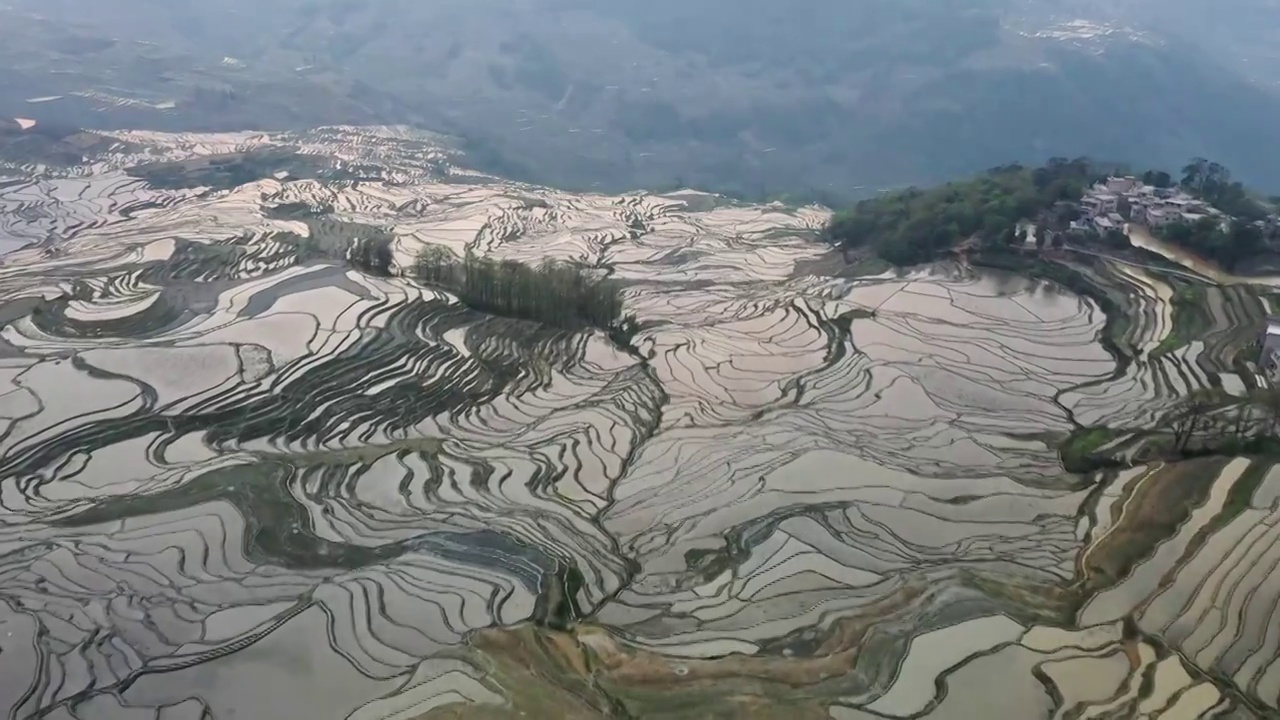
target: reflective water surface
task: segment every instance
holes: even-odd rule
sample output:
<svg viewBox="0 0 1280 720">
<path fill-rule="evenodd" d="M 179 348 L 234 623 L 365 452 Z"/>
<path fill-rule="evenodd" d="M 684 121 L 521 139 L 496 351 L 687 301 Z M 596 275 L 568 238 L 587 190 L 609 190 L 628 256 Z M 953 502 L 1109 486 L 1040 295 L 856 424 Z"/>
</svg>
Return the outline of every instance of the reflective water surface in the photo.
<svg viewBox="0 0 1280 720">
<path fill-rule="evenodd" d="M 853 281 L 805 271 L 826 253 L 814 238 L 823 210 L 734 205 L 696 194 L 589 196 L 442 175 L 428 142 L 404 130 L 333 129 L 294 137 L 124 135 L 156 157 L 179 158 L 277 142 L 383 166 L 382 181 L 263 180 L 230 190 L 156 190 L 120 171 L 140 158 L 120 155 L 0 190 L 6 234 L 50 243 L 10 254 L 0 275 L 0 710 L 17 718 L 232 718 L 663 717 L 1000 718 L 1263 717 L 1277 712 L 1280 472 L 1259 460 L 1213 457 L 1078 476 L 1063 471 L 1057 447 L 1077 427 L 1144 428 L 1192 389 L 1245 387 L 1230 360 L 1264 307 L 1247 288 L 1205 286 L 1207 322 L 1182 339 L 1168 281 L 1153 271 L 1101 262 L 1089 271 L 1116 296 L 1121 326 L 1096 303 L 1049 282 L 952 266 Z M 329 208 L 339 220 L 392 231 L 402 267 L 428 242 L 514 260 L 569 259 L 603 267 L 628 282 L 627 306 L 645 325 L 629 352 L 601 333 L 568 333 L 471 311 L 442 290 L 299 256 L 297 238 L 317 230 L 271 211 L 290 202 Z"/>
</svg>

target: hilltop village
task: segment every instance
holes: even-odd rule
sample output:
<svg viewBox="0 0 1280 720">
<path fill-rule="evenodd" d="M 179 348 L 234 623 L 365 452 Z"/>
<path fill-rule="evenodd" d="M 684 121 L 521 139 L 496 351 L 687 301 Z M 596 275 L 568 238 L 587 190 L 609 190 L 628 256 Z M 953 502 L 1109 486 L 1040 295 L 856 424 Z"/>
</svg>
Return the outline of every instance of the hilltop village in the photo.
<svg viewBox="0 0 1280 720">
<path fill-rule="evenodd" d="M 1240 224 L 1242 219 L 1228 214 L 1180 187 L 1158 187 L 1131 176 L 1121 177 L 1112 176 L 1091 186 L 1084 194 L 1079 205 L 1081 216 L 1070 224 L 1073 231 L 1090 233 L 1106 237 L 1122 231 L 1127 237 L 1132 223 L 1142 225 L 1157 235 L 1174 225 L 1193 228 L 1213 226 L 1222 237 L 1230 237 L 1233 224 Z M 1270 315 L 1259 337 L 1257 366 L 1272 383 L 1280 383 L 1280 316 Z M 1243 221 L 1264 241 L 1274 241 L 1280 218 L 1275 212 L 1269 212 L 1265 217 Z M 1054 237 L 1050 235 L 1047 243 L 1040 243 L 1041 247 L 1052 246 Z M 1035 244 L 1034 233 L 1028 233 L 1027 244 Z"/>
<path fill-rule="evenodd" d="M 1156 187 L 1131 176 L 1125 177 L 1110 177 L 1093 185 L 1086 191 L 1079 204 L 1082 217 L 1072 222 L 1071 227 L 1077 230 L 1095 230 L 1101 233 L 1124 229 L 1126 223 L 1135 222 L 1154 228 L 1164 227 L 1175 222 L 1196 223 L 1209 217 L 1226 223 L 1228 219 L 1223 212 L 1179 187 Z"/>
<path fill-rule="evenodd" d="M 1157 267 L 1166 263 L 1143 253 L 1155 243 L 1199 265 L 1195 273 L 1231 284 L 1240 282 L 1240 274 L 1280 273 L 1280 218 L 1275 210 L 1279 201 L 1251 193 L 1222 166 L 1200 158 L 1193 159 L 1176 179 L 1168 172 L 1150 171 L 1137 175 L 1097 167 L 1086 159 L 1053 158 L 1043 167 L 1012 165 L 995 168 L 972 178 L 926 189 L 913 188 L 880 195 L 833 216 L 825 237 L 841 248 L 847 261 L 860 265 L 882 263 L 903 266 L 956 256 L 970 264 L 1007 269 L 1053 280 L 1110 308 L 1130 302 L 1126 291 L 1114 293 L 1097 285 L 1095 272 L 1082 272 L 1080 267 L 1109 259 L 1133 267 Z M 1248 353 L 1271 382 L 1280 383 L 1280 318 L 1258 323 L 1255 349 Z M 1182 321 L 1195 317 L 1196 285 L 1179 285 Z M 1146 351 L 1164 352 L 1156 345 Z"/>
<path fill-rule="evenodd" d="M 879 195 L 834 215 L 825 236 L 858 262 L 876 258 L 898 267 L 929 262 L 954 253 L 1000 253 L 1004 251 L 1099 245 L 1114 253 L 1129 251 L 1128 229 L 1138 225 L 1159 239 L 1191 252 L 1231 273 L 1240 265 L 1280 268 L 1280 224 L 1275 201 L 1252 194 L 1221 165 L 1196 157 L 1177 178 L 1160 170 L 1135 175 L 1099 167 L 1086 158 L 1054 158 L 1042 167 L 1008 165 L 991 169 L 972 178 L 926 189 L 912 188 Z"/>
</svg>

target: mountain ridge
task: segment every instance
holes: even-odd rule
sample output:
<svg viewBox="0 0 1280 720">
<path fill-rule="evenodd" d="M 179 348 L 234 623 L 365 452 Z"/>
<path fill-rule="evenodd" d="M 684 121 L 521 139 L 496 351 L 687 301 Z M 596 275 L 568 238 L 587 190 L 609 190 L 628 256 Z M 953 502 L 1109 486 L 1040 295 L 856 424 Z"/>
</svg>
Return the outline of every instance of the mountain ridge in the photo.
<svg viewBox="0 0 1280 720">
<path fill-rule="evenodd" d="M 1280 97 L 1226 64 L 1224 56 L 1188 48 L 1167 30 L 1141 28 L 1142 11 L 1101 10 L 1080 2 L 1050 13 L 1044 3 L 985 0 L 961 8 L 933 3 L 810 0 L 798 8 L 754 0 L 727 13 L 711 2 L 599 3 L 587 0 L 447 1 L 426 8 L 398 0 L 358 4 L 336 0 L 289 0 L 264 8 L 241 1 L 210 7 L 114 0 L 72 16 L 74 3 L 18 0 L 3 16 L 16 40 L 2 56 L 16 70 L 0 84 L 0 114 L 65 118 L 90 127 L 217 131 L 252 128 L 293 129 L 325 124 L 410 124 L 457 136 L 485 169 L 524 180 L 578 189 L 695 186 L 756 198 L 786 195 L 848 197 L 908 184 L 927 184 L 1009 162 L 1038 162 L 1051 155 L 1117 157 L 1140 165 L 1169 166 L 1192 154 L 1220 159 L 1254 185 L 1280 189 L 1280 172 L 1256 151 L 1280 140 L 1267 118 L 1280 114 Z M 30 105 L 26 100 L 50 94 L 63 99 Z"/>
</svg>

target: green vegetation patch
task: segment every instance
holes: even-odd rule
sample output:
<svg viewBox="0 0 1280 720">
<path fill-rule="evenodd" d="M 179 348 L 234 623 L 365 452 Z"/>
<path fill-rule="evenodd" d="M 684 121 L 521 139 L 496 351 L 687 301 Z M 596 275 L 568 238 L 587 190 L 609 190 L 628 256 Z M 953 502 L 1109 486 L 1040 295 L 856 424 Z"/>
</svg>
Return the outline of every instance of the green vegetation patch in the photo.
<svg viewBox="0 0 1280 720">
<path fill-rule="evenodd" d="M 1074 223 L 1086 215 L 1080 200 L 1089 187 L 1113 174 L 1128 175 L 1128 168 L 1096 164 L 1086 158 L 1053 158 L 1043 167 L 1031 168 L 1016 164 L 994 168 L 972 178 L 922 190 L 914 187 L 865 200 L 831 218 L 824 239 L 901 266 L 928 262 L 953 249 L 1006 249 L 1032 239 L 1036 247 L 1044 247 L 1048 238 L 1058 242 L 1092 243 L 1112 252 L 1133 253 L 1125 232 L 1115 227 L 1104 232 L 1088 224 Z M 1151 230 L 1158 238 L 1195 253 L 1230 270 L 1280 246 L 1280 220 L 1274 215 L 1275 207 L 1232 180 L 1230 171 L 1220 164 L 1196 157 L 1185 168 L 1178 182 L 1167 172 L 1148 171 L 1140 176 L 1144 184 L 1160 189 L 1174 188 L 1215 208 L 1221 215 L 1187 215 Z M 1128 196 L 1120 196 L 1116 212 L 1127 221 L 1134 211 Z"/>
<path fill-rule="evenodd" d="M 1192 222 L 1174 222 L 1153 230 L 1153 234 L 1161 240 L 1191 251 L 1229 271 L 1234 271 L 1246 260 L 1265 252 L 1270 240 L 1267 230 L 1249 221 L 1238 219 L 1225 220 L 1220 217 L 1207 216 Z"/>
<path fill-rule="evenodd" d="M 1178 184 L 1180 189 L 1212 206 L 1224 215 L 1217 217 L 1208 216 L 1193 220 L 1176 221 L 1152 230 L 1160 239 L 1191 251 L 1232 272 L 1244 262 L 1265 252 L 1276 244 L 1278 228 L 1269 215 L 1275 210 L 1273 203 L 1257 196 L 1238 181 L 1233 181 L 1231 171 L 1221 164 L 1202 158 L 1193 158 L 1182 170 L 1182 177 Z"/>
<path fill-rule="evenodd" d="M 1188 543 L 1178 562 L 1178 566 L 1182 566 L 1196 556 L 1209 539 L 1232 522 L 1251 505 L 1254 495 L 1273 466 L 1272 462 L 1254 460 L 1243 472 L 1230 487 L 1222 510 L 1197 531 Z M 1211 487 L 1214 482 L 1209 482 L 1205 484 Z"/>
<path fill-rule="evenodd" d="M 421 251 L 413 266 L 403 272 L 425 284 L 441 287 L 456 295 L 468 307 L 499 316 L 531 321 L 556 328 L 576 331 L 590 327 L 604 330 L 620 346 L 627 347 L 641 327 L 633 315 L 623 316 L 623 291 L 621 282 L 573 264 L 548 260 L 536 267 L 512 260 L 496 260 L 470 254 L 460 260 L 444 247 L 432 245 Z M 387 276 L 392 274 L 391 236 L 383 231 L 355 240 L 348 256 L 354 266 L 369 274 Z"/>
<path fill-rule="evenodd" d="M 1120 463 L 1112 457 L 1099 455 L 1098 451 L 1124 434 L 1124 432 L 1104 427 L 1093 427 L 1091 428 L 1079 428 L 1071 433 L 1059 448 L 1060 459 L 1066 471 L 1074 473 L 1087 473 L 1102 469 L 1117 467 Z"/>
<path fill-rule="evenodd" d="M 288 148 L 272 147 L 246 152 L 204 156 L 179 161 L 151 163 L 132 167 L 125 170 L 130 176 L 145 180 L 154 187 L 165 189 L 185 189 L 208 187 L 217 190 L 223 190 L 275 176 L 278 172 L 287 172 L 292 179 L 315 179 L 336 180 L 353 179 L 348 172 L 332 168 L 329 159 L 323 156 L 302 154 Z"/>
<path fill-rule="evenodd" d="M 548 261 L 536 267 L 509 260 L 502 261 L 470 255 L 460 261 L 442 246 L 428 246 L 417 258 L 413 273 L 420 282 L 443 287 L 458 295 L 463 302 L 478 310 L 567 329 L 594 327 L 607 331 L 621 344 L 626 345 L 639 327 L 633 316 L 622 317 L 623 297 L 621 283 L 571 264 Z"/>
<path fill-rule="evenodd" d="M 350 569 L 364 567 L 399 555 L 402 549 L 395 545 L 367 548 L 330 541 L 315 534 L 306 510 L 288 491 L 288 479 L 296 470 L 286 462 L 268 461 L 213 470 L 186 484 L 157 493 L 113 498 L 55 522 L 60 527 L 77 528 L 176 511 L 218 501 L 228 502 L 238 509 L 245 522 L 242 540 L 248 560 L 261 564 L 276 564 L 299 569 L 340 568 Z"/>
<path fill-rule="evenodd" d="M 1205 502 L 1213 485 L 1212 481 L 1229 461 L 1225 458 L 1208 458 L 1169 464 L 1159 469 L 1132 488 L 1132 495 L 1119 501 L 1130 510 L 1084 560 L 1086 591 L 1090 592 L 1114 585 L 1129 574 L 1133 567 L 1151 556 L 1162 542 L 1175 534 L 1191 515 L 1194 510 Z"/>
<path fill-rule="evenodd" d="M 1212 320 L 1207 311 L 1207 300 L 1205 286 L 1192 282 L 1186 282 L 1169 279 L 1175 290 L 1172 300 L 1173 325 L 1169 333 L 1151 352 L 1151 356 L 1159 356 L 1186 345 L 1194 339 L 1201 336 L 1210 328 Z"/>
<path fill-rule="evenodd" d="M 1211 523 L 1214 529 L 1218 527 L 1224 527 L 1241 514 L 1244 510 L 1250 506 L 1257 491 L 1275 463 L 1259 460 L 1252 463 L 1242 474 L 1233 485 L 1229 492 L 1222 511 Z"/>
<path fill-rule="evenodd" d="M 974 239 L 985 245 L 1014 243 L 1019 223 L 1030 219 L 1052 229 L 1064 229 L 1080 212 L 1075 206 L 1088 186 L 1103 176 L 1086 159 L 1054 158 L 1045 167 L 1033 168 L 1015 165 L 994 168 L 970 180 L 953 182 L 927 190 L 911 188 L 860 202 L 851 209 L 836 214 L 826 230 L 826 239 L 851 248 L 868 248 L 877 256 L 898 266 L 926 262 L 966 240 Z"/>
</svg>

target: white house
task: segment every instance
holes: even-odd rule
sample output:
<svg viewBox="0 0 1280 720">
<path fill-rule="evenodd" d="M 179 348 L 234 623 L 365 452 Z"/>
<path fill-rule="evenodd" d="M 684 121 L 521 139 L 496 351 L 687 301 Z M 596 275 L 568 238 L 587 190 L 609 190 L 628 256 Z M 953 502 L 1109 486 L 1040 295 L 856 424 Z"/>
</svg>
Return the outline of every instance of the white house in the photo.
<svg viewBox="0 0 1280 720">
<path fill-rule="evenodd" d="M 1260 342 L 1260 355 L 1258 361 L 1258 366 L 1269 380 L 1273 383 L 1280 383 L 1280 318 L 1274 317 L 1269 317 Z"/>
<path fill-rule="evenodd" d="M 1131 193 L 1135 191 L 1142 186 L 1141 182 L 1133 177 L 1111 177 L 1106 180 L 1105 187 L 1111 193 L 1118 195 L 1123 195 Z"/>
<path fill-rule="evenodd" d="M 1161 227 L 1173 221 L 1178 215 L 1178 214 L 1167 211 L 1160 207 L 1150 207 L 1146 208 L 1142 218 L 1150 228 Z"/>
<path fill-rule="evenodd" d="M 1119 196 L 1115 194 L 1103 192 L 1090 194 L 1082 198 L 1081 205 L 1089 215 L 1103 215 L 1115 212 L 1119 209 Z"/>
</svg>

